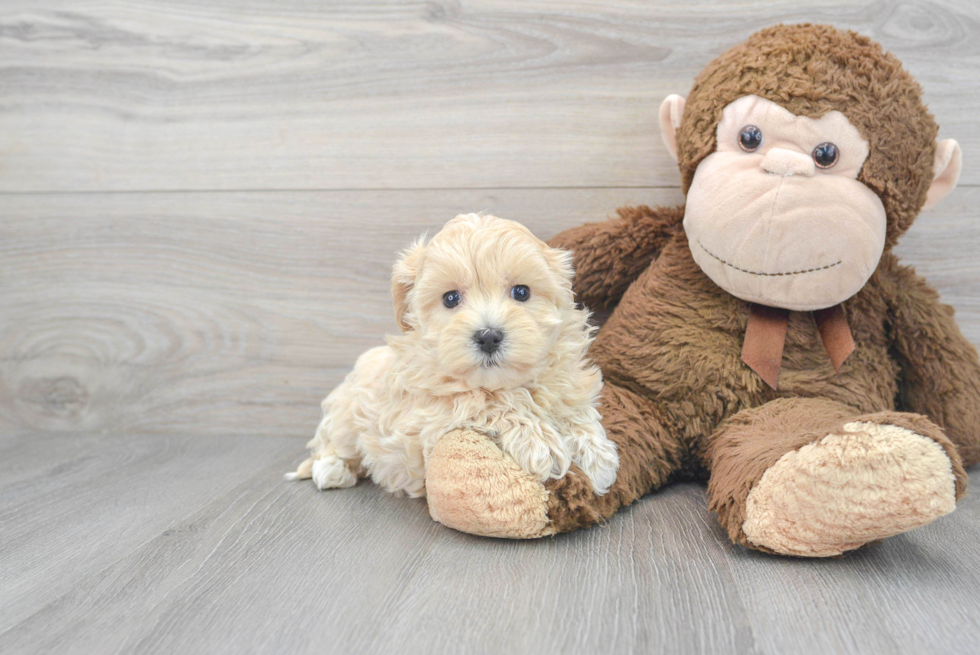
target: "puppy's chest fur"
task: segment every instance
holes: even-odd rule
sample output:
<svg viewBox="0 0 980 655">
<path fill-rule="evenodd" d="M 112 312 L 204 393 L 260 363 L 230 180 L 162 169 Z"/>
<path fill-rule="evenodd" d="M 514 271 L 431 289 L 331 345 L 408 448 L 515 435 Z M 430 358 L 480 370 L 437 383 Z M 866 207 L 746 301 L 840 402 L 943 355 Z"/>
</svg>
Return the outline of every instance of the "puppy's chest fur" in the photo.
<svg viewBox="0 0 980 655">
<path fill-rule="evenodd" d="M 502 437 L 516 430 L 529 429 L 542 429 L 560 432 L 561 416 L 554 416 L 555 407 L 550 407 L 546 395 L 537 387 L 520 387 L 513 389 L 490 391 L 480 389 L 461 391 L 445 395 L 434 395 L 430 390 L 402 384 L 399 376 L 386 376 L 386 389 L 381 391 L 399 402 L 378 405 L 377 428 L 383 439 L 407 439 L 418 443 L 423 457 L 427 455 L 440 437 L 455 429 L 471 429 L 486 435 L 499 443 Z"/>
</svg>

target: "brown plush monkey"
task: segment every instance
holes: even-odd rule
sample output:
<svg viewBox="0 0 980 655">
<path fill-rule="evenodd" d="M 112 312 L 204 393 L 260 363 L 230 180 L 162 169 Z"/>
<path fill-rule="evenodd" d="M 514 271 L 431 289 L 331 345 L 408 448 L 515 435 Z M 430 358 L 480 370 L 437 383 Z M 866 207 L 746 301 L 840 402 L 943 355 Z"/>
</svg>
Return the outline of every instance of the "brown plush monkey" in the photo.
<svg viewBox="0 0 980 655">
<path fill-rule="evenodd" d="M 428 500 L 434 518 L 466 532 L 507 537 L 535 537 L 591 525 L 674 479 L 707 478 L 710 504 L 735 542 L 764 551 L 803 556 L 833 556 L 925 524 L 953 510 L 967 483 L 963 467 L 980 461 L 980 367 L 975 349 L 966 341 L 935 291 L 890 252 L 922 208 L 934 204 L 955 186 L 961 163 L 959 147 L 952 141 L 936 142 L 938 128 L 922 102 L 920 87 L 893 56 L 865 37 L 818 24 L 767 28 L 716 59 L 699 75 L 688 97 L 670 96 L 660 110 L 664 141 L 680 165 L 686 208 L 621 208 L 617 219 L 570 229 L 551 242 L 574 251 L 577 299 L 594 310 L 613 310 L 590 352 L 604 373 L 603 425 L 619 449 L 621 467 L 611 492 L 599 497 L 576 470 L 543 486 L 525 474 L 484 436 L 453 432 L 441 442 L 427 464 Z"/>
</svg>

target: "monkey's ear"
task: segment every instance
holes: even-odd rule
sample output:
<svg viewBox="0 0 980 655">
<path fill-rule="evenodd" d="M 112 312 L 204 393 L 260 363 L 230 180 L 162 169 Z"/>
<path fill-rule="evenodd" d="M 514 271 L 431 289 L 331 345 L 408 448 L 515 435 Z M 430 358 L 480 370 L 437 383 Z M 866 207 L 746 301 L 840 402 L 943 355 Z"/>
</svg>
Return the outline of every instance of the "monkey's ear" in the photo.
<svg viewBox="0 0 980 655">
<path fill-rule="evenodd" d="M 685 105 L 685 97 L 675 94 L 671 94 L 662 102 L 659 112 L 659 120 L 661 131 L 663 141 L 669 152 L 675 161 L 678 159 L 678 149 L 676 132 L 680 126 L 683 112 Z"/>
<path fill-rule="evenodd" d="M 425 236 L 418 239 L 407 249 L 403 253 L 392 269 L 391 290 L 396 320 L 402 331 L 407 332 L 414 328 L 406 315 L 409 309 L 408 296 L 415 284 L 422 253 L 425 248 Z"/>
<path fill-rule="evenodd" d="M 962 153 L 959 145 L 954 139 L 946 139 L 937 144 L 934 168 L 934 179 L 928 191 L 926 200 L 923 209 L 931 208 L 937 204 L 956 186 L 962 167 Z"/>
</svg>

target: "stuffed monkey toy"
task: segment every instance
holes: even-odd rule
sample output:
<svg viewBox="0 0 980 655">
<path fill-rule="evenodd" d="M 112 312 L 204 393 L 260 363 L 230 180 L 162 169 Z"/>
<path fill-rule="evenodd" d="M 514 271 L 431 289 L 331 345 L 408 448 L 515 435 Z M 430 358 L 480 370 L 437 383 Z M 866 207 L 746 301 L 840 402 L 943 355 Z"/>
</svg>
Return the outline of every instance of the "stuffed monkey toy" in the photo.
<svg viewBox="0 0 980 655">
<path fill-rule="evenodd" d="M 615 219 L 569 229 L 550 242 L 574 252 L 577 301 L 595 311 L 612 311 L 589 352 L 606 380 L 600 408 L 606 433 L 617 445 L 621 463 L 615 485 L 600 497 L 577 470 L 543 485 L 523 472 L 488 439 L 470 431 L 449 433 L 427 461 L 427 496 L 433 518 L 467 533 L 529 539 L 589 526 L 673 480 L 706 479 L 710 505 L 735 543 L 767 552 L 810 557 L 834 556 L 929 523 L 952 510 L 967 488 L 964 467 L 980 461 L 980 368 L 976 350 L 963 336 L 936 291 L 892 254 L 893 247 L 921 210 L 936 203 L 955 186 L 961 166 L 960 147 L 952 140 L 937 142 L 938 127 L 922 102 L 920 86 L 892 55 L 864 36 L 821 25 L 778 26 L 759 32 L 713 61 L 697 78 L 688 97 L 670 96 L 660 109 L 664 143 L 679 165 L 687 206 L 622 208 Z"/>
</svg>

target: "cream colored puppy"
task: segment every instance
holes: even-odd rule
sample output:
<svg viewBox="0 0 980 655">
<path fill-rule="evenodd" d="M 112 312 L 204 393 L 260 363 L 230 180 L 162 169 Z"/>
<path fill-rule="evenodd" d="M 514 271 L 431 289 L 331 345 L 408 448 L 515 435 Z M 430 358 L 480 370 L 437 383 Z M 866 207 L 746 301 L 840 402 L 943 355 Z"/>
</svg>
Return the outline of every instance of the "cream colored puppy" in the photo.
<svg viewBox="0 0 980 655">
<path fill-rule="evenodd" d="M 348 487 L 366 475 L 389 491 L 402 491 L 413 497 L 425 496 L 425 459 L 439 438 L 454 429 L 469 428 L 488 435 L 525 470 L 543 480 L 563 477 L 573 461 L 588 475 L 597 494 L 604 494 L 615 480 L 619 462 L 615 446 L 605 435 L 596 407 L 602 383 L 600 371 L 585 359 L 592 336 L 587 313 L 573 305 L 571 253 L 548 247 L 517 222 L 469 213 L 452 219 L 427 245 L 422 238 L 404 253 L 393 269 L 392 289 L 396 318 L 404 333 L 386 338 L 388 345 L 369 350 L 359 358 L 351 374 L 322 402 L 323 418 L 309 447 L 313 453 L 288 479 L 312 478 L 320 489 Z"/>
</svg>

